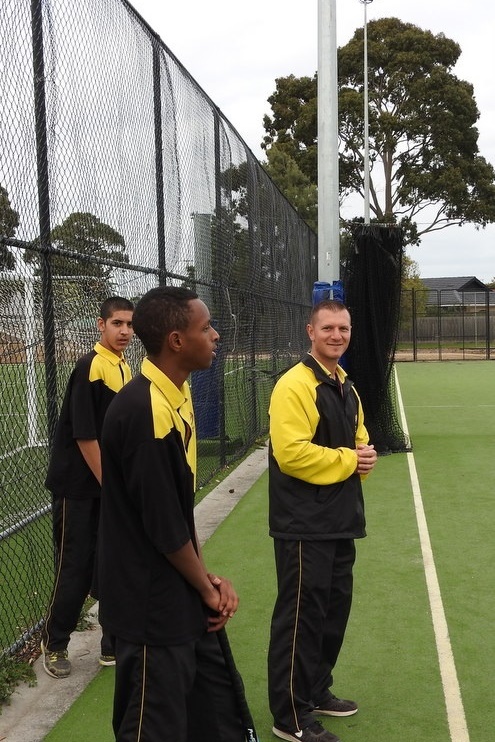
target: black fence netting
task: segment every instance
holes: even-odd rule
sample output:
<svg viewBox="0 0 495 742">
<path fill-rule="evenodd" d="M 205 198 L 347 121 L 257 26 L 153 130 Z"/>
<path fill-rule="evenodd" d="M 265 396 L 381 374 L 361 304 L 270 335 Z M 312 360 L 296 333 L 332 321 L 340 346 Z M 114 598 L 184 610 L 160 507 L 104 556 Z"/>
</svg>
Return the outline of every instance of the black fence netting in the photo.
<svg viewBox="0 0 495 742">
<path fill-rule="evenodd" d="M 316 237 L 278 191 L 238 134 L 159 38 L 124 0 L 2 0 L 0 18 L 0 555 L 0 643 L 4 653 L 19 653 L 42 620 L 52 583 L 53 567 L 50 496 L 44 486 L 48 453 L 67 380 L 77 356 L 91 349 L 97 339 L 96 319 L 101 301 L 113 293 L 135 300 L 157 284 L 188 285 L 208 304 L 221 336 L 221 348 L 212 370 L 192 377 L 199 443 L 198 483 L 201 487 L 266 433 L 268 398 L 278 373 L 298 359 L 306 344 L 305 325 L 318 263 Z M 126 355 L 136 372 L 144 352 L 135 337 Z"/>
<path fill-rule="evenodd" d="M 347 259 L 344 272 L 344 285 L 346 301 L 351 313 L 354 328 L 352 342 L 346 355 L 347 368 L 360 394 L 371 441 L 380 454 L 410 450 L 410 441 L 403 431 L 399 420 L 393 364 L 400 319 L 401 270 L 404 247 L 402 229 L 378 225 L 358 226 L 353 233 L 354 249 Z"/>
</svg>

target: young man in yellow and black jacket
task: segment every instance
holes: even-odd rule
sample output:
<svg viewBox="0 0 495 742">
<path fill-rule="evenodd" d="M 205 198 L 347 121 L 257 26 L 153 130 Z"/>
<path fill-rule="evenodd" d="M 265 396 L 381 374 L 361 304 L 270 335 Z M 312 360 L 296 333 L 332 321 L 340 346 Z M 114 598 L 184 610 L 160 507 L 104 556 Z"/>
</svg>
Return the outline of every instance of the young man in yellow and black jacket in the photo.
<svg viewBox="0 0 495 742">
<path fill-rule="evenodd" d="M 108 409 L 102 435 L 103 488 L 98 558 L 99 566 L 99 615 L 103 628 L 115 637 L 116 667 L 113 726 L 116 742 L 244 742 L 245 738 L 232 683 L 216 634 L 237 611 L 239 597 L 228 579 L 207 572 L 194 524 L 194 500 L 196 473 L 196 429 L 188 377 L 193 370 L 209 369 L 215 356 L 219 335 L 211 325 L 209 310 L 193 291 L 183 287 L 163 286 L 149 290 L 138 302 L 134 315 L 134 327 L 147 352 L 139 374 L 118 394 Z"/>
<path fill-rule="evenodd" d="M 331 693 L 332 675 L 344 637 L 352 601 L 352 570 L 355 558 L 354 539 L 366 536 L 361 479 L 373 469 L 377 457 L 365 427 L 362 406 L 355 388 L 338 362 L 349 345 L 351 333 L 350 314 L 341 302 L 325 301 L 314 307 L 307 328 L 312 350 L 303 360 L 283 375 L 274 388 L 270 404 L 269 499 L 270 534 L 274 539 L 278 592 L 272 619 L 268 663 L 268 685 L 270 706 L 274 719 L 273 733 L 281 739 L 305 742 L 340 742 L 337 737 L 322 727 L 314 715 L 348 716 L 357 712 L 357 704 L 338 698 Z"/>
<path fill-rule="evenodd" d="M 42 632 L 43 668 L 53 678 L 66 678 L 72 669 L 67 650 L 71 633 L 75 630 L 81 610 L 93 584 L 102 479 L 100 448 L 101 431 L 107 408 L 117 393 L 131 378 L 131 371 L 123 355 L 133 335 L 133 304 L 125 298 L 114 296 L 103 301 L 97 322 L 100 338 L 92 350 L 77 361 L 69 379 L 55 433 L 45 485 L 52 493 L 53 532 L 57 558 L 55 581 Z M 100 665 L 115 664 L 111 638 L 104 634 L 101 643 Z"/>
</svg>

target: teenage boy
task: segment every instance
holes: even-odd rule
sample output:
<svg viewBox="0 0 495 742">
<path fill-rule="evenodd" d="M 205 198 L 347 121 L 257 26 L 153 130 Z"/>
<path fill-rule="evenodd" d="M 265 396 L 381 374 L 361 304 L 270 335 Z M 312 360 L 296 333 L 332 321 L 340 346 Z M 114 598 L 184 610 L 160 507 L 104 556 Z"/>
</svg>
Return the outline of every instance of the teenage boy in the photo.
<svg viewBox="0 0 495 742">
<path fill-rule="evenodd" d="M 104 417 L 112 398 L 131 378 L 131 371 L 123 355 L 133 335 L 133 304 L 125 298 L 114 296 L 103 301 L 97 322 L 100 338 L 93 350 L 78 360 L 68 382 L 54 438 L 45 486 L 52 492 L 53 533 L 57 556 L 55 581 L 42 633 L 43 668 L 53 678 L 67 678 L 71 670 L 67 647 L 93 583 L 100 504 L 101 478 L 100 436 Z M 102 633 L 100 664 L 105 665 L 115 664 L 112 638 Z"/>
<path fill-rule="evenodd" d="M 236 706 L 236 700 L 216 634 L 236 612 L 239 599 L 229 580 L 207 572 L 198 542 L 193 513 L 196 469 L 196 431 L 188 377 L 192 371 L 210 368 L 220 336 L 211 325 L 209 310 L 193 291 L 178 287 L 158 287 L 145 294 L 136 306 L 133 325 L 147 352 L 140 373 L 113 399 L 104 422 L 102 438 L 103 486 L 98 558 L 99 572 L 99 614 L 103 627 L 115 637 L 116 675 L 113 716 L 113 728 L 117 742 L 244 742 L 243 729 Z"/>
</svg>

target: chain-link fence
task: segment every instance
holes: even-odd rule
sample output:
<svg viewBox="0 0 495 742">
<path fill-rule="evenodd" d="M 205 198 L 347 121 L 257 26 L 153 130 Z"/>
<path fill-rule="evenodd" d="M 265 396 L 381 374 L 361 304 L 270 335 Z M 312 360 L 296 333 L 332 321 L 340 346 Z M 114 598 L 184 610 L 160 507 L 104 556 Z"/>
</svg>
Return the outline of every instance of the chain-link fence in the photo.
<svg viewBox="0 0 495 742">
<path fill-rule="evenodd" d="M 48 452 L 69 373 L 78 355 L 89 350 L 97 339 L 95 321 L 102 298 L 115 293 L 135 300 L 156 284 L 186 285 L 196 290 L 209 306 L 221 335 L 221 351 L 212 370 L 192 378 L 199 442 L 199 485 L 248 449 L 267 429 L 267 401 L 277 373 L 298 358 L 306 343 L 304 328 L 317 268 L 316 237 L 277 190 L 242 139 L 168 49 L 125 0 L 2 0 L 0 16 L 0 509 L 0 640 L 3 651 L 16 652 L 34 631 L 43 617 L 52 583 L 50 494 L 44 488 Z M 143 349 L 135 338 L 127 355 L 137 371 Z"/>
<path fill-rule="evenodd" d="M 395 361 L 455 360 L 486 360 L 495 359 L 495 291 L 463 291 L 426 289 L 424 290 L 403 290 L 401 296 L 401 312 L 398 342 L 395 351 Z"/>
</svg>

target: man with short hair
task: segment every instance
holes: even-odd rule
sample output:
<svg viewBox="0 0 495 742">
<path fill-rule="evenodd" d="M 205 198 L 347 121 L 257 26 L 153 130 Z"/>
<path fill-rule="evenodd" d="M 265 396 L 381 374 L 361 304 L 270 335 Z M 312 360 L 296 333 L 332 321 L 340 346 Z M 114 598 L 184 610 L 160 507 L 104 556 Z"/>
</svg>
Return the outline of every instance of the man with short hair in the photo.
<svg viewBox="0 0 495 742">
<path fill-rule="evenodd" d="M 335 697 L 329 689 L 333 682 L 332 674 L 343 640 L 352 600 L 352 570 L 355 558 L 354 539 L 365 537 L 364 504 L 360 480 L 374 468 L 377 457 L 365 427 L 361 403 L 355 388 L 338 362 L 349 346 L 351 334 L 350 316 L 346 307 L 338 301 L 324 301 L 313 307 L 307 328 L 311 349 L 304 359 L 284 374 L 275 385 L 270 403 L 269 494 L 270 534 L 274 539 L 278 592 L 272 618 L 268 662 L 268 685 L 270 706 L 274 719 L 273 733 L 280 738 L 294 742 L 339 742 L 338 737 L 322 727 L 315 715 L 348 716 L 358 712 L 356 703 Z"/>
<path fill-rule="evenodd" d="M 188 377 L 192 371 L 210 368 L 220 337 L 211 324 L 209 310 L 192 290 L 178 287 L 158 287 L 143 295 L 134 312 L 134 327 L 147 352 L 139 374 L 117 395 L 107 411 L 102 438 L 103 490 L 99 545 L 99 618 L 106 631 L 115 636 L 116 670 L 113 721 L 116 742 L 244 742 L 244 735 L 231 682 L 216 634 L 236 612 L 239 599 L 229 580 L 207 572 L 196 533 L 193 513 L 196 470 L 196 429 Z"/>
<path fill-rule="evenodd" d="M 133 335 L 133 305 L 127 298 L 112 296 L 103 302 L 97 322 L 100 338 L 92 350 L 77 361 L 68 382 L 54 438 L 45 485 L 52 492 L 53 533 L 57 556 L 55 581 L 42 632 L 43 668 L 53 678 L 66 678 L 71 671 L 67 647 L 93 583 L 100 504 L 101 478 L 100 436 L 104 417 L 109 404 L 115 395 L 132 376 L 123 354 Z M 100 665 L 115 665 L 111 637 L 102 634 Z"/>
</svg>

